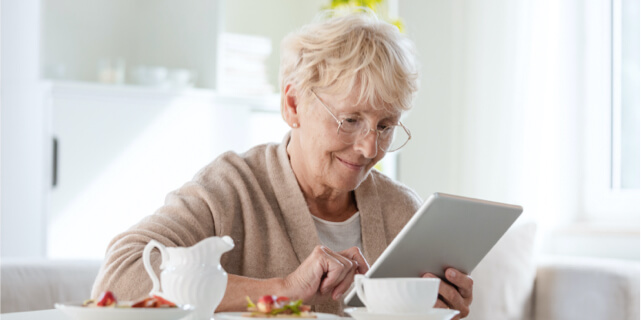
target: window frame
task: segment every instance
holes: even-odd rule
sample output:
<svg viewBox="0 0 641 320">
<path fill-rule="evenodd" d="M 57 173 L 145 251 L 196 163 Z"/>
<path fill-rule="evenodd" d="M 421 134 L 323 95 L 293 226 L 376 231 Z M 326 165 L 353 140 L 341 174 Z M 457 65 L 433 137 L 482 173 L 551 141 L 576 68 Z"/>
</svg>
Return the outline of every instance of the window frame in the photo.
<svg viewBox="0 0 641 320">
<path fill-rule="evenodd" d="M 586 5 L 586 44 L 584 69 L 586 118 L 584 129 L 584 160 L 585 158 L 582 208 L 580 221 L 603 226 L 613 226 L 621 228 L 639 230 L 640 189 L 635 190 L 618 188 L 612 184 L 617 182 L 613 168 L 613 152 L 618 152 L 615 140 L 619 138 L 616 125 L 621 123 L 616 118 L 621 99 L 620 80 L 620 55 L 621 37 L 620 20 L 621 0 L 592 2 Z"/>
</svg>

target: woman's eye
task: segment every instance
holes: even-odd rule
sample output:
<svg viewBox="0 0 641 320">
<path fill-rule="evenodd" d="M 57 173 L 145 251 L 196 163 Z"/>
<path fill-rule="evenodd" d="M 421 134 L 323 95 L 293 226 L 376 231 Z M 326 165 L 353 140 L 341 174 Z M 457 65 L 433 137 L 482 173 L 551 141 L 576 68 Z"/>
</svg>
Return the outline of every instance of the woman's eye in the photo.
<svg viewBox="0 0 641 320">
<path fill-rule="evenodd" d="M 379 131 L 382 131 L 388 129 L 393 128 L 395 124 L 387 122 L 383 122 L 385 123 L 379 123 L 377 127 Z"/>
<path fill-rule="evenodd" d="M 342 124 L 342 129 L 347 132 L 354 132 L 360 130 L 361 130 L 361 124 L 362 124 L 360 120 L 356 118 L 350 118 L 348 117 L 343 119 Z"/>
</svg>

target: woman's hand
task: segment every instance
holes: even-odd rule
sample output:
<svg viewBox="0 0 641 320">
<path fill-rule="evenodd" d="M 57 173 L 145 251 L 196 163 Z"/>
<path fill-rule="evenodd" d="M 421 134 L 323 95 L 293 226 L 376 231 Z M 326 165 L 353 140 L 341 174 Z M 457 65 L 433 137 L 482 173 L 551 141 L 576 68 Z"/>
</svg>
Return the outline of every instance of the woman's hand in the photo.
<svg viewBox="0 0 641 320">
<path fill-rule="evenodd" d="M 469 313 L 469 307 L 473 298 L 473 281 L 471 277 L 453 268 L 449 268 L 445 270 L 445 282 L 442 278 L 439 289 L 439 294 L 438 299 L 434 307 L 439 308 L 455 309 L 461 311 L 454 319 L 458 320 L 466 317 Z M 436 276 L 430 273 L 423 274 L 423 278 L 436 278 Z"/>
<path fill-rule="evenodd" d="M 355 273 L 364 273 L 370 268 L 358 248 L 354 247 L 341 252 L 337 253 L 324 246 L 317 246 L 313 251 L 292 274 L 288 275 L 285 279 L 285 286 L 289 296 L 298 299 L 303 299 L 304 302 L 310 304 L 317 304 L 331 299 L 338 300 L 348 290 L 354 279 Z"/>
</svg>

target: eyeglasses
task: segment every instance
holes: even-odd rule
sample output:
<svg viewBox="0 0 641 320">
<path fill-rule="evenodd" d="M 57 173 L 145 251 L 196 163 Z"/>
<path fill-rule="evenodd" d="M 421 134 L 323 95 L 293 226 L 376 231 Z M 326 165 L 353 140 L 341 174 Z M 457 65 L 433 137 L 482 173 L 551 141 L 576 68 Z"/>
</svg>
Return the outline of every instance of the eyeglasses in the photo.
<svg viewBox="0 0 641 320">
<path fill-rule="evenodd" d="M 364 119 L 346 117 L 339 119 L 319 97 L 312 91 L 313 94 L 316 98 L 336 121 L 338 125 L 337 134 L 340 140 L 347 144 L 353 144 L 358 140 L 365 137 L 371 131 L 375 131 L 377 135 L 377 144 L 380 149 L 385 152 L 392 152 L 401 149 L 411 138 L 411 133 L 400 121 L 396 124 L 379 124 L 376 129 L 371 129 L 368 124 Z"/>
</svg>

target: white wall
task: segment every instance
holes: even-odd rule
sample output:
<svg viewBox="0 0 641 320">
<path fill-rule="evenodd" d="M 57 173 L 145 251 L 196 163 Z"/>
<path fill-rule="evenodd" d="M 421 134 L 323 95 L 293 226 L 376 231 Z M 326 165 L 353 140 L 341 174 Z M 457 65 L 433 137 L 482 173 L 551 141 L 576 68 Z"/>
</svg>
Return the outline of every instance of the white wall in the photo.
<svg viewBox="0 0 641 320">
<path fill-rule="evenodd" d="M 421 65 L 421 85 L 414 107 L 405 121 L 412 134 L 412 141 L 400 151 L 399 162 L 399 179 L 413 188 L 425 199 L 432 193 L 437 191 L 442 192 L 456 193 L 456 156 L 455 126 L 457 119 L 453 107 L 452 83 L 454 58 L 451 48 L 454 44 L 453 32 L 455 27 L 451 22 L 454 10 L 452 1 L 405 1 L 399 1 L 399 15 L 405 23 L 408 34 L 416 43 Z"/>
<path fill-rule="evenodd" d="M 0 24 L 1 28 L 1 101 L 1 186 L 1 256 L 42 256 L 45 252 L 45 241 L 42 235 L 45 229 L 44 211 L 45 195 L 50 182 L 48 175 L 47 147 L 49 143 L 45 137 L 46 122 L 38 84 L 39 74 L 40 0 L 2 0 Z"/>
<path fill-rule="evenodd" d="M 524 203 L 536 197 L 535 203 L 546 203 L 544 210 L 561 210 L 563 193 L 575 187 L 578 169 L 568 165 L 575 162 L 578 152 L 571 143 L 578 140 L 579 127 L 576 120 L 571 118 L 577 111 L 577 90 L 572 81 L 578 79 L 577 63 L 563 60 L 568 56 L 576 57 L 579 49 L 572 37 L 575 30 L 548 28 L 537 35 L 534 27 L 540 27 L 543 18 L 559 19 L 573 17 L 560 9 L 554 13 L 528 12 L 536 7 L 524 2 L 489 0 L 482 3 L 461 0 L 448 2 L 400 1 L 400 15 L 407 21 L 408 31 L 416 41 L 423 65 L 422 84 L 415 107 L 407 122 L 416 137 L 401 156 L 401 179 L 414 188 L 424 197 L 436 191 L 450 192 L 502 201 Z M 559 47 L 562 41 L 572 42 L 564 48 Z M 563 216 L 574 213 L 571 207 Z M 543 42 L 543 36 L 552 37 Z M 526 209 L 532 210 L 533 202 Z M 545 50 L 551 50 L 549 58 Z M 570 194 L 573 199 L 579 196 Z"/>
</svg>

